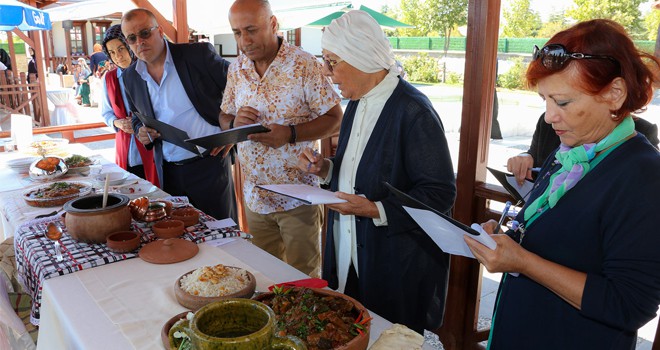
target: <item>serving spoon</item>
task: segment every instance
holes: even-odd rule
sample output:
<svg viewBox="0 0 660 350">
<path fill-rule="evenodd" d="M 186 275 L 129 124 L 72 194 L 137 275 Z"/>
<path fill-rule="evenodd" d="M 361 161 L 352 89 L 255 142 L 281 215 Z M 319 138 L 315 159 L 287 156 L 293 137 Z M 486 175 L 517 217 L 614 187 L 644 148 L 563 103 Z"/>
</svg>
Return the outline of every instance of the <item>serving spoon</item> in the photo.
<svg viewBox="0 0 660 350">
<path fill-rule="evenodd" d="M 51 222 L 47 225 L 46 237 L 54 241 L 54 243 L 56 254 L 56 260 L 59 262 L 63 261 L 63 257 L 61 253 L 61 249 L 59 241 L 63 233 L 60 227 Z"/>
</svg>

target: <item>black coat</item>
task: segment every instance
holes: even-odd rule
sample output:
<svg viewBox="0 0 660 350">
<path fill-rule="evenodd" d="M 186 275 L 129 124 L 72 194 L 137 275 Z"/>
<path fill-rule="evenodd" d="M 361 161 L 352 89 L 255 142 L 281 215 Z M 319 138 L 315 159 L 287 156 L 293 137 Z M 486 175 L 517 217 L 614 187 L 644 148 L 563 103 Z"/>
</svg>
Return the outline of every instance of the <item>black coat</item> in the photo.
<svg viewBox="0 0 660 350">
<path fill-rule="evenodd" d="M 419 332 L 425 329 L 435 329 L 441 326 L 443 319 L 449 267 L 449 255 L 441 251 L 430 238 L 401 207 L 400 202 L 383 186 L 385 181 L 442 212 L 448 212 L 453 205 L 456 193 L 454 172 L 442 124 L 430 101 L 420 92 L 407 82 L 401 80 L 386 103 L 367 144 L 357 169 L 355 193 L 365 195 L 370 201 L 381 201 L 386 211 L 388 226 L 375 227 L 371 218 L 356 217 L 358 265 L 360 300 L 365 306 L 392 322 L 402 323 Z M 339 172 L 359 101 L 351 101 L 347 106 L 341 126 L 331 185 L 333 191 L 337 191 Z M 323 268 L 323 275 L 333 289 L 338 287 L 333 233 L 334 218 L 337 213 L 330 210 Z"/>
</svg>

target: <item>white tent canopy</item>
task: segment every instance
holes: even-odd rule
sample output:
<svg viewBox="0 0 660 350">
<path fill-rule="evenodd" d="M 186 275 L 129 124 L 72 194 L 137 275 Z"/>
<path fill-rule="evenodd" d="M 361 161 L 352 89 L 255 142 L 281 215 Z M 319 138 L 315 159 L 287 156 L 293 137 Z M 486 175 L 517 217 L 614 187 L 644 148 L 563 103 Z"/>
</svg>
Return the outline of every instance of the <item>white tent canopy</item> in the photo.
<svg viewBox="0 0 660 350">
<path fill-rule="evenodd" d="M 303 0 L 294 2 L 289 0 L 270 0 L 274 13 L 278 19 L 283 30 L 301 27 L 307 24 L 340 10 L 350 4 L 350 0 L 342 2 L 335 0 Z M 65 4 L 56 3 L 45 8 L 50 15 L 51 21 L 55 22 L 67 20 L 80 20 L 107 16 L 114 13 L 123 13 L 137 6 L 130 0 L 82 0 L 78 2 Z M 199 33 L 208 34 L 232 33 L 227 16 L 228 10 L 234 0 L 209 1 L 205 0 L 187 0 L 187 6 L 188 26 Z M 151 0 L 152 5 L 166 18 L 172 19 L 172 0 Z"/>
</svg>

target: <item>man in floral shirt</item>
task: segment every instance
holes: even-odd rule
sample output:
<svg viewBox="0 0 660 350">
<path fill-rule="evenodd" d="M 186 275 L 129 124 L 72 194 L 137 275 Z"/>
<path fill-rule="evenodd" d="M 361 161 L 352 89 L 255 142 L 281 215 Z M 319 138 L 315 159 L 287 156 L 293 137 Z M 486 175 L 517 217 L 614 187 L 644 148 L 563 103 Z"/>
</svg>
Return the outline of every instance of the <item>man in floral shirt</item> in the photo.
<svg viewBox="0 0 660 350">
<path fill-rule="evenodd" d="M 277 19 L 273 16 L 268 1 L 258 0 L 237 0 L 232 6 L 229 13 L 229 20 L 237 42 L 242 53 L 229 69 L 227 85 L 224 92 L 220 122 L 223 130 L 244 125 L 259 123 L 268 127 L 271 132 L 251 135 L 249 140 L 238 144 L 238 157 L 245 177 L 244 190 L 248 227 L 256 245 L 310 276 L 318 277 L 320 269 L 320 231 L 322 220 L 322 210 L 320 206 L 310 206 L 296 200 L 259 189 L 255 185 L 274 184 L 307 184 L 318 187 L 318 179 L 297 169 L 298 155 L 306 148 L 318 149 L 317 139 L 331 136 L 338 131 L 342 115 L 339 98 L 328 79 L 322 75 L 322 65 L 314 56 L 286 42 L 277 35 Z"/>
</svg>

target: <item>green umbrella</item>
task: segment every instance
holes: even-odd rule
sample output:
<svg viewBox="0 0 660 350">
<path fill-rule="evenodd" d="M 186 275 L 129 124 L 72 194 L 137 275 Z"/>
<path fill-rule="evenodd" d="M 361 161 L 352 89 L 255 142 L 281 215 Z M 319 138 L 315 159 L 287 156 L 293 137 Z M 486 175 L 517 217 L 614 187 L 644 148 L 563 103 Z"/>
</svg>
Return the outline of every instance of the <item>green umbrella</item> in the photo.
<svg viewBox="0 0 660 350">
<path fill-rule="evenodd" d="M 385 27 L 389 29 L 396 28 L 413 28 L 414 26 L 400 22 L 392 18 L 382 14 L 365 6 L 361 5 L 359 9 L 368 13 L 378 22 L 381 27 Z M 311 27 L 324 27 L 329 25 L 333 19 L 337 19 L 347 12 L 352 10 L 352 6 L 349 5 L 344 11 L 340 11 L 332 13 L 329 15 L 306 25 L 306 26 Z"/>
</svg>

